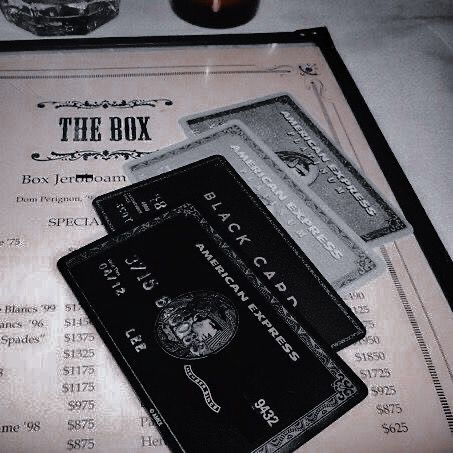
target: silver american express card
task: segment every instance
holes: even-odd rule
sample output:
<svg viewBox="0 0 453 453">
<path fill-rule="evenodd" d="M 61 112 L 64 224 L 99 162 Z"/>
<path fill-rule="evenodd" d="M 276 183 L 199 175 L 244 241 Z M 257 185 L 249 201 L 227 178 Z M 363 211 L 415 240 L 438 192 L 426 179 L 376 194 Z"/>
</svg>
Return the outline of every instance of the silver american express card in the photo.
<svg viewBox="0 0 453 453">
<path fill-rule="evenodd" d="M 210 156 L 222 154 L 261 200 L 330 284 L 337 290 L 342 290 L 355 288 L 376 277 L 382 270 L 381 261 L 360 239 L 307 188 L 299 186 L 291 179 L 269 155 L 264 145 L 243 126 L 236 122 L 230 122 L 224 126 L 197 137 L 155 152 L 142 159 L 125 165 L 125 171 L 131 180 L 137 182 Z"/>
<path fill-rule="evenodd" d="M 373 185 L 360 172 L 315 123 L 290 94 L 281 93 L 182 118 L 180 122 L 188 135 L 198 134 L 231 120 L 240 120 L 270 148 L 273 158 L 285 164 L 288 174 L 299 185 L 308 186 L 356 233 L 368 244 L 375 246 L 385 243 L 411 233 L 412 229 L 401 213 L 391 206 Z"/>
</svg>

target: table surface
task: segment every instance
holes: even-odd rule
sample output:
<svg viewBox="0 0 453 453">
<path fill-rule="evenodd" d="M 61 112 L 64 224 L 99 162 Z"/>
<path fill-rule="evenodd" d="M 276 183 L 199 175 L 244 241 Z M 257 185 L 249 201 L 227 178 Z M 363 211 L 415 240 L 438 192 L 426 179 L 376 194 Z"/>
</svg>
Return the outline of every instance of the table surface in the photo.
<svg viewBox="0 0 453 453">
<path fill-rule="evenodd" d="M 275 32 L 322 26 L 327 26 L 337 48 L 383 133 L 449 253 L 453 257 L 453 183 L 453 154 L 451 148 L 451 126 L 453 115 L 452 63 L 453 59 L 453 1 L 383 0 L 376 2 L 357 0 L 319 0 L 310 2 L 303 0 L 263 0 L 255 18 L 246 25 L 226 30 L 213 30 L 194 26 L 184 22 L 174 15 L 167 0 L 122 0 L 120 16 L 92 33 L 87 37 L 141 36 Z M 9 23 L 0 14 L 0 40 L 34 39 L 33 35 Z"/>
</svg>

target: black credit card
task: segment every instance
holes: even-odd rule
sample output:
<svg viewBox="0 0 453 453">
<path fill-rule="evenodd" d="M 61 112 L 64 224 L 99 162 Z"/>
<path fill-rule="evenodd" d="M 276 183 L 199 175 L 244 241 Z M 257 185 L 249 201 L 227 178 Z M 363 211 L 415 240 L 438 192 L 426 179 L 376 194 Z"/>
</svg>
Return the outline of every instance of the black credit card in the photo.
<svg viewBox="0 0 453 453">
<path fill-rule="evenodd" d="M 97 241 L 59 260 L 58 267 L 131 383 L 168 445 L 177 452 L 281 452 L 292 451 L 334 421 L 367 395 L 366 387 L 326 344 L 294 319 L 257 276 L 256 271 L 245 263 L 192 205 L 186 204 L 129 230 Z"/>
<path fill-rule="evenodd" d="M 93 204 L 101 220 L 109 232 L 119 231 L 187 202 L 192 203 L 223 237 L 232 242 L 241 256 L 254 267 L 256 272 L 269 283 L 272 289 L 290 310 L 294 310 L 297 316 L 302 316 L 324 340 L 335 350 L 339 350 L 361 339 L 365 334 L 365 328 L 341 298 L 301 250 L 281 225 L 276 221 L 268 210 L 223 156 L 214 156 L 95 198 Z"/>
</svg>

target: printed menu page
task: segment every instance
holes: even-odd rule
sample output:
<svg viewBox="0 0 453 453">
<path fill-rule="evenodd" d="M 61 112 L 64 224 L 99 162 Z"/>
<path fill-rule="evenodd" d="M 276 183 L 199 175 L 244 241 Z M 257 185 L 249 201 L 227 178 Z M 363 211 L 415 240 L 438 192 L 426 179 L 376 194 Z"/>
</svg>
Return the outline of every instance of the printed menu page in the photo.
<svg viewBox="0 0 453 453">
<path fill-rule="evenodd" d="M 123 164 L 186 138 L 178 121 L 185 116 L 281 92 L 289 92 L 394 207 L 397 203 L 320 49 L 314 45 L 283 44 L 268 46 L 172 48 L 6 53 L 0 55 L 0 96 L 2 107 L 0 126 L 0 194 L 2 218 L 0 234 L 0 450 L 11 453 L 84 451 L 113 452 L 169 451 L 149 415 L 142 405 L 56 267 L 58 258 L 107 234 L 91 204 L 94 197 L 130 184 L 123 171 Z M 453 315 L 413 234 L 374 248 L 385 264 L 383 273 L 364 286 L 341 295 L 367 329 L 366 337 L 338 353 L 368 386 L 367 398 L 304 445 L 304 451 L 436 452 L 452 450 L 453 406 Z M 148 363 L 151 368 L 159 368 L 160 363 Z"/>
</svg>

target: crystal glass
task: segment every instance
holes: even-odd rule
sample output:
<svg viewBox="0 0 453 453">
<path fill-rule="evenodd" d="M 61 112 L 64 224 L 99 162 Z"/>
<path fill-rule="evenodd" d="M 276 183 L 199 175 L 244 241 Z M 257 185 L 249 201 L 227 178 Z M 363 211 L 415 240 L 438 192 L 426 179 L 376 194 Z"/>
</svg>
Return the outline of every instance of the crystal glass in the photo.
<svg viewBox="0 0 453 453">
<path fill-rule="evenodd" d="M 119 11 L 120 0 L 0 0 L 0 7 L 7 20 L 37 35 L 44 36 L 67 35 L 79 35 L 88 33 L 117 16 Z"/>
</svg>

